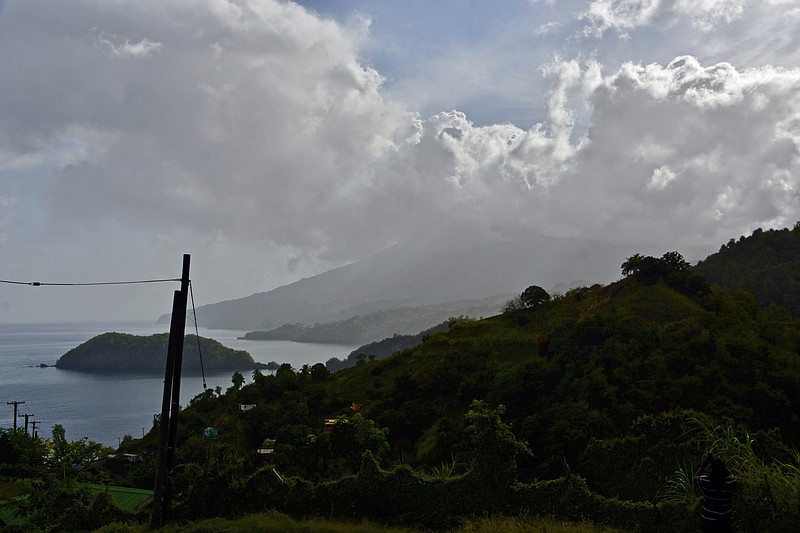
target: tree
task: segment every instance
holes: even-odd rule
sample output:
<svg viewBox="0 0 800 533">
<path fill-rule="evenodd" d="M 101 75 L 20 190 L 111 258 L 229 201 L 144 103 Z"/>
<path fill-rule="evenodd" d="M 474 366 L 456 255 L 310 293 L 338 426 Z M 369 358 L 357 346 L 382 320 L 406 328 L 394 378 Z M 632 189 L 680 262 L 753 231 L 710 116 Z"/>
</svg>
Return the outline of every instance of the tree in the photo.
<svg viewBox="0 0 800 533">
<path fill-rule="evenodd" d="M 503 310 L 504 313 L 514 313 L 512 312 L 528 309 L 535 309 L 552 299 L 547 291 L 541 287 L 536 285 L 532 285 L 526 289 L 519 295 L 512 298 L 505 303 Z"/>
<path fill-rule="evenodd" d="M 299 381 L 298 376 L 294 371 L 290 363 L 282 363 L 275 373 L 275 376 L 279 386 L 283 391 L 294 390 L 298 387 Z"/>
<path fill-rule="evenodd" d="M 44 442 L 21 430 L 5 429 L 0 429 L 0 469 L 25 473 L 40 472 L 46 453 Z"/>
<path fill-rule="evenodd" d="M 329 377 L 330 373 L 324 364 L 320 363 L 315 363 L 311 368 L 310 374 L 313 382 L 319 382 L 323 381 Z"/>
<path fill-rule="evenodd" d="M 623 276 L 630 277 L 644 284 L 653 284 L 661 282 L 675 289 L 690 293 L 703 294 L 708 293 L 710 289 L 707 281 L 691 267 L 677 251 L 666 252 L 661 258 L 636 254 L 626 259 L 621 266 Z"/>
<path fill-rule="evenodd" d="M 65 477 L 67 470 L 80 470 L 112 450 L 96 442 L 89 441 L 87 437 L 71 442 L 66 439 L 65 431 L 62 425 L 56 424 L 52 431 L 52 440 L 46 442 L 49 451 L 48 458 L 49 463 L 56 469 L 61 470 Z"/>
<path fill-rule="evenodd" d="M 245 384 L 245 379 L 243 375 L 238 371 L 236 371 L 232 376 L 232 381 L 233 385 L 237 391 L 238 390 Z"/>
<path fill-rule="evenodd" d="M 635 254 L 625 260 L 621 266 L 623 276 L 628 277 L 632 277 L 641 282 L 649 284 L 655 283 L 666 276 L 670 269 L 668 263 L 661 259 L 650 256 L 643 256 L 639 254 Z"/>
<path fill-rule="evenodd" d="M 523 301 L 521 296 L 515 296 L 507 301 L 504 305 L 503 310 L 504 313 L 512 313 L 520 310 L 525 309 L 525 305 Z"/>
<path fill-rule="evenodd" d="M 466 416 L 467 423 L 464 446 L 472 453 L 472 466 L 473 470 L 495 488 L 508 487 L 515 480 L 517 465 L 516 460 L 518 456 L 530 456 L 531 452 L 526 443 L 517 439 L 512 432 L 510 426 L 500 418 L 505 412 L 505 407 L 501 405 L 494 409 L 481 400 L 474 400 Z"/>
<path fill-rule="evenodd" d="M 552 299 L 547 291 L 541 287 L 536 285 L 533 285 L 524 290 L 520 296 L 521 302 L 522 302 L 526 308 L 536 308 Z"/>
<path fill-rule="evenodd" d="M 329 459 L 327 470 L 330 477 L 336 477 L 357 472 L 362 460 L 362 454 L 369 450 L 378 461 L 387 455 L 390 449 L 387 438 L 389 429 L 380 427 L 372 420 L 359 413 L 349 418 L 339 415 L 330 433 L 326 434 L 322 446 L 327 448 Z"/>
</svg>

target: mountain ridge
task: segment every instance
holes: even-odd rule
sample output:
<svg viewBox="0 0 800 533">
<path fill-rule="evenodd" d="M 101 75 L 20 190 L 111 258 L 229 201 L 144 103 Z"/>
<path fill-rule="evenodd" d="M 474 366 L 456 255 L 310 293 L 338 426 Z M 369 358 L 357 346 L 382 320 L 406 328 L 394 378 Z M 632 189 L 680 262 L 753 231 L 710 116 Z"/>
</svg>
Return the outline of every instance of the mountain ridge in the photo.
<svg viewBox="0 0 800 533">
<path fill-rule="evenodd" d="M 482 233 L 473 235 L 465 228 L 456 232 L 440 231 L 422 239 L 392 246 L 363 260 L 318 274 L 275 289 L 241 298 L 204 305 L 197 308 L 198 323 L 212 329 L 263 330 L 273 329 L 284 324 L 333 322 L 371 312 L 403 307 L 438 304 L 519 292 L 533 283 L 548 288 L 575 281 L 608 282 L 618 277 L 619 258 L 630 255 L 631 247 L 531 233 L 498 234 Z M 164 315 L 159 320 L 165 323 L 170 315 Z"/>
</svg>

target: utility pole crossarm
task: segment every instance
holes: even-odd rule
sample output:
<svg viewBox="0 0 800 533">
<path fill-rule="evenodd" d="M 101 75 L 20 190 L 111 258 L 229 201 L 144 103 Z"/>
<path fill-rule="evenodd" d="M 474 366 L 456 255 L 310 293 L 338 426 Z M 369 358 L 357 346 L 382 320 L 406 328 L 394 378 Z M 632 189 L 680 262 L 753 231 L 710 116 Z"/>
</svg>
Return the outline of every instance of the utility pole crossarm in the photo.
<svg viewBox="0 0 800 533">
<path fill-rule="evenodd" d="M 15 432 L 17 429 L 18 407 L 18 405 L 24 404 L 27 402 L 23 401 L 13 401 L 11 402 L 6 402 L 7 405 L 13 405 L 13 428 Z"/>
</svg>

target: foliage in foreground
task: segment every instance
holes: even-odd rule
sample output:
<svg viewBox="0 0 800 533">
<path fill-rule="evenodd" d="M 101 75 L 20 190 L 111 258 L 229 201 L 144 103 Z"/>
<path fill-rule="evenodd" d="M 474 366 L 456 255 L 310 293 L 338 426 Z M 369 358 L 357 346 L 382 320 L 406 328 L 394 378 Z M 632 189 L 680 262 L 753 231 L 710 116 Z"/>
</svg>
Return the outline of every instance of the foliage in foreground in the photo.
<svg viewBox="0 0 800 533">
<path fill-rule="evenodd" d="M 737 479 L 738 485 L 734 500 L 734 520 L 752 530 L 789 531 L 797 528 L 798 510 L 800 503 L 800 463 L 797 451 L 792 452 L 791 458 L 784 460 L 776 458 L 766 462 L 756 451 L 757 441 L 749 434 L 737 435 L 730 426 L 708 424 L 706 420 L 690 419 L 688 423 L 692 431 L 696 432 L 703 441 L 705 450 L 723 460 Z M 669 481 L 664 500 L 680 501 L 690 508 L 696 507 L 700 496 L 693 479 L 693 472 L 687 465 L 678 469 Z"/>
<path fill-rule="evenodd" d="M 270 512 L 250 515 L 232 520 L 217 518 L 176 525 L 168 525 L 160 530 L 164 533 L 329 533 L 419 533 L 423 530 L 385 526 L 367 522 L 351 523 L 316 519 L 310 520 L 296 520 L 277 512 Z M 610 533 L 615 530 L 585 522 L 570 522 L 546 516 L 521 516 L 517 517 L 497 516 L 465 521 L 462 525 L 449 530 L 449 533 Z M 112 524 L 99 529 L 96 533 L 147 533 L 151 530 L 145 525 Z"/>
</svg>

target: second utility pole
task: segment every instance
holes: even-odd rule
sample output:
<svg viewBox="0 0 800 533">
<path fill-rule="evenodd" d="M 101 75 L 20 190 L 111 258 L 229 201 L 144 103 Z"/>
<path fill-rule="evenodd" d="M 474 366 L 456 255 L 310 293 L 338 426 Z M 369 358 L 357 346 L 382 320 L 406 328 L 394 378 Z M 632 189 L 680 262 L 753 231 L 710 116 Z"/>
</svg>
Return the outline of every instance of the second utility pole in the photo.
<svg viewBox="0 0 800 533">
<path fill-rule="evenodd" d="M 159 445 L 153 504 L 150 529 L 159 529 L 170 506 L 171 494 L 171 483 L 175 467 L 175 453 L 180 395 L 180 385 L 187 303 L 188 297 L 190 255 L 184 253 L 181 281 L 181 289 L 174 293 L 166 363 L 162 409 L 159 421 Z"/>
<path fill-rule="evenodd" d="M 9 405 L 13 405 L 13 428 L 15 432 L 17 429 L 18 407 L 18 405 L 27 403 L 24 401 L 14 401 L 12 402 L 6 402 L 8 406 Z"/>
</svg>

